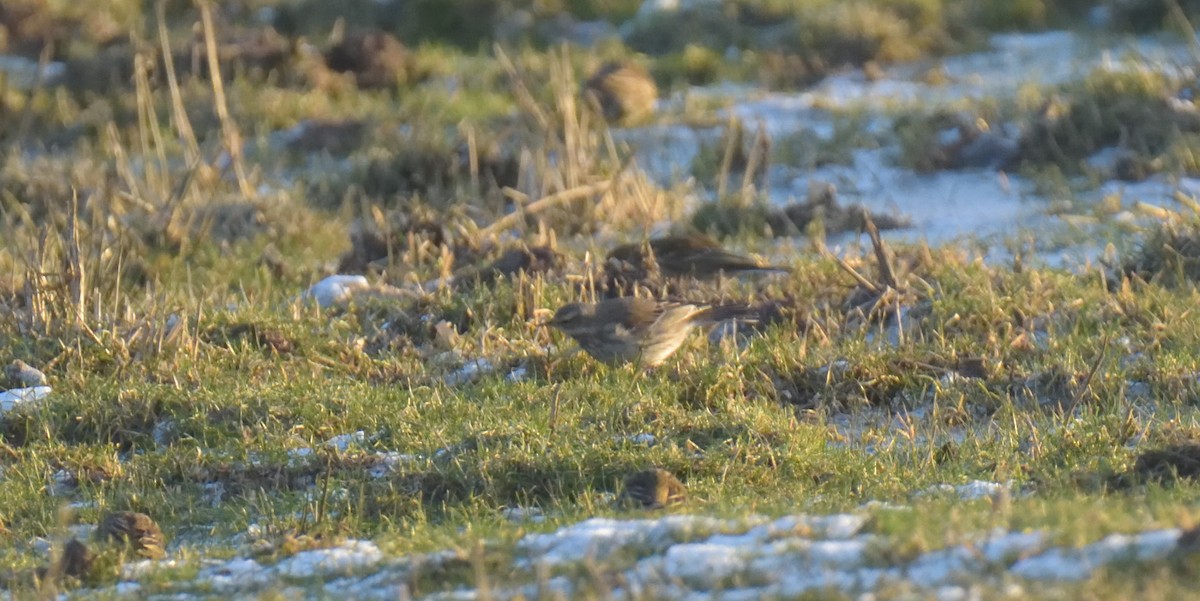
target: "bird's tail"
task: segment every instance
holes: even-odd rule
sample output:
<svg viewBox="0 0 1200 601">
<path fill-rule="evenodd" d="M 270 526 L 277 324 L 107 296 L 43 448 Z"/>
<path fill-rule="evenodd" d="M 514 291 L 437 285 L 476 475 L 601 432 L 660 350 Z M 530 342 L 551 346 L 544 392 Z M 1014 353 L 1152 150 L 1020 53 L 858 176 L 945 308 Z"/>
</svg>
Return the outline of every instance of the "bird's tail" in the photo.
<svg viewBox="0 0 1200 601">
<path fill-rule="evenodd" d="M 721 249 L 709 249 L 696 256 L 695 261 L 697 265 L 705 265 L 716 271 L 724 271 L 729 274 L 733 274 L 737 272 L 791 272 L 791 267 L 771 265 L 764 265 L 754 259 Z"/>
<path fill-rule="evenodd" d="M 763 266 L 759 266 L 755 268 L 755 271 L 767 272 L 776 273 L 788 273 L 792 272 L 792 268 L 787 266 L 771 265 L 765 265 Z"/>
<path fill-rule="evenodd" d="M 757 307 L 745 304 L 726 304 L 707 307 L 699 317 L 701 321 L 715 324 L 723 321 L 736 320 L 748 323 L 755 323 L 759 321 L 760 312 Z"/>
</svg>

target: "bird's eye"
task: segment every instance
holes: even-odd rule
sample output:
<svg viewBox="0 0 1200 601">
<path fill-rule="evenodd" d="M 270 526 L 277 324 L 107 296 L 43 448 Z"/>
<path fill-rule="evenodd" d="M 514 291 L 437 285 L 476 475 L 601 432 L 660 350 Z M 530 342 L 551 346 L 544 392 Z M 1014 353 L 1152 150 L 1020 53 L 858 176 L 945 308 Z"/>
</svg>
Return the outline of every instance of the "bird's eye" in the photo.
<svg viewBox="0 0 1200 601">
<path fill-rule="evenodd" d="M 558 323 L 566 323 L 574 320 L 579 317 L 579 311 L 577 307 L 569 306 L 560 310 L 553 320 Z"/>
</svg>

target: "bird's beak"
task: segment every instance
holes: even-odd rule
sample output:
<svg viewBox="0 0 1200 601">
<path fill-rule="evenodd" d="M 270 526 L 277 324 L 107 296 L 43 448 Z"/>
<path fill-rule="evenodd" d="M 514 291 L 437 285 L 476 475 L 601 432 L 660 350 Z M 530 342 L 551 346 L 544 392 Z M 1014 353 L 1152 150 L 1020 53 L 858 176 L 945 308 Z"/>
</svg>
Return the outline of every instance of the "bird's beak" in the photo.
<svg viewBox="0 0 1200 601">
<path fill-rule="evenodd" d="M 555 312 L 549 309 L 541 308 L 542 309 L 537 309 L 533 312 L 532 319 L 535 325 L 542 327 L 552 325 L 554 325 L 553 317 Z"/>
</svg>

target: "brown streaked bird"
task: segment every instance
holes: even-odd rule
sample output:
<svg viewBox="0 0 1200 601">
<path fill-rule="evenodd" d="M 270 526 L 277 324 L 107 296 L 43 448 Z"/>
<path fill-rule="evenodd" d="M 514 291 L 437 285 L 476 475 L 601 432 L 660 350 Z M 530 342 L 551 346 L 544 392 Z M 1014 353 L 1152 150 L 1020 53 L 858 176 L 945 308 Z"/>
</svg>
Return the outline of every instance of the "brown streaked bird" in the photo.
<svg viewBox="0 0 1200 601">
<path fill-rule="evenodd" d="M 634 63 L 608 62 L 601 66 L 584 84 L 585 97 L 590 96 L 599 107 L 605 119 L 611 123 L 636 121 L 650 115 L 654 110 L 658 95 L 657 87 L 652 77 L 643 67 Z"/>
<path fill-rule="evenodd" d="M 95 556 L 87 546 L 75 538 L 71 538 L 64 546 L 58 557 L 47 566 L 38 567 L 32 572 L 36 577 L 36 583 L 46 583 L 63 584 L 66 579 L 70 578 L 82 580 L 89 574 L 95 561 Z M 4 574 L 0 574 L 0 586 L 9 584 L 6 580 Z"/>
<path fill-rule="evenodd" d="M 651 468 L 628 475 L 624 482 L 624 490 L 618 498 L 618 503 L 630 503 L 648 509 L 656 509 L 686 501 L 686 486 L 668 471 L 660 468 Z"/>
<path fill-rule="evenodd" d="M 43 386 L 47 384 L 47 378 L 43 372 L 19 359 L 14 359 L 5 369 L 5 375 L 11 385 L 22 387 L 28 387 Z"/>
<path fill-rule="evenodd" d="M 456 282 L 466 282 L 476 278 L 481 285 L 490 285 L 498 279 L 514 275 L 522 270 L 530 274 L 547 272 L 560 266 L 562 262 L 562 256 L 550 246 L 521 246 L 508 250 L 487 266 L 480 268 L 467 268 L 454 277 Z"/>
<path fill-rule="evenodd" d="M 572 337 L 582 349 L 595 359 L 611 365 L 634 363 L 646 368 L 659 366 L 682 345 L 693 327 L 710 325 L 728 319 L 753 317 L 748 307 L 731 305 L 718 307 L 683 303 L 657 301 L 645 298 L 619 297 L 595 303 L 572 303 L 561 307 L 547 323 Z"/>
<path fill-rule="evenodd" d="M 618 271 L 631 269 L 637 271 L 647 272 L 651 270 L 651 258 L 662 274 L 668 277 L 694 277 L 700 279 L 714 278 L 723 273 L 727 275 L 749 272 L 789 272 L 789 267 L 766 265 L 752 258 L 724 250 L 717 241 L 705 235 L 692 233 L 651 239 L 647 242 L 627 244 L 618 247 L 609 253 L 606 262 L 606 269 Z"/>
<path fill-rule="evenodd" d="M 146 514 L 129 511 L 119 511 L 108 514 L 101 522 L 96 533 L 100 538 L 114 541 L 125 545 L 139 556 L 152 559 L 162 558 L 165 554 L 163 533 L 156 522 Z"/>
<path fill-rule="evenodd" d="M 76 538 L 72 538 L 66 544 L 59 559 L 58 568 L 64 576 L 82 579 L 89 573 L 96 557 L 87 546 Z"/>
<path fill-rule="evenodd" d="M 562 265 L 563 256 L 550 246 L 520 246 L 506 251 L 489 264 L 469 266 L 458 270 L 450 277 L 431 280 L 422 284 L 422 290 L 430 293 L 443 285 L 457 289 L 470 289 L 476 285 L 491 286 L 501 279 L 513 276 L 523 271 L 531 276 L 552 271 Z"/>
</svg>

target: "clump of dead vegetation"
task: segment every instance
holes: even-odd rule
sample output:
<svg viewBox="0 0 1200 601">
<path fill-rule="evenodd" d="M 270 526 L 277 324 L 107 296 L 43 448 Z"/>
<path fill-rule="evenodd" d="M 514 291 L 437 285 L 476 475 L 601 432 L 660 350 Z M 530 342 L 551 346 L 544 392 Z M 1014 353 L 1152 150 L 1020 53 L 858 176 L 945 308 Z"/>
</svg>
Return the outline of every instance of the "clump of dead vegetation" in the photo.
<svg viewBox="0 0 1200 601">
<path fill-rule="evenodd" d="M 1046 101 L 1022 135 L 1016 159 L 1022 165 L 1057 165 L 1068 171 L 1078 171 L 1084 159 L 1102 149 L 1114 146 L 1144 158 L 1147 163 L 1169 152 L 1189 134 L 1200 132 L 1200 114 L 1174 98 L 1179 86 L 1158 72 L 1134 65 L 1115 70 L 1098 70 L 1076 86 L 1072 86 Z"/>
<path fill-rule="evenodd" d="M 1143 206 L 1144 210 L 1160 220 L 1155 225 L 1148 227 L 1146 233 L 1137 250 L 1124 260 L 1120 267 L 1120 275 L 1167 285 L 1194 286 L 1200 281 L 1200 204 L 1180 191 L 1175 198 L 1187 207 L 1181 212 L 1147 206 Z"/>
</svg>

